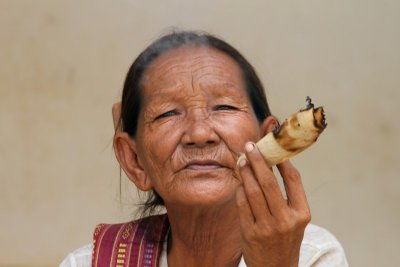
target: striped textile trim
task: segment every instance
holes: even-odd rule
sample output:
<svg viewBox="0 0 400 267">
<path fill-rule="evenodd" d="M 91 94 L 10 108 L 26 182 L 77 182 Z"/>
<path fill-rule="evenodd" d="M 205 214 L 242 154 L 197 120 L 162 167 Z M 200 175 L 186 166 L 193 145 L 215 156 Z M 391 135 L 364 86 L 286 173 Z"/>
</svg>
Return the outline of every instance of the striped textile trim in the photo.
<svg viewBox="0 0 400 267">
<path fill-rule="evenodd" d="M 169 222 L 166 214 L 147 217 L 139 220 L 126 223 L 118 224 L 100 224 L 96 226 L 93 236 L 93 240 L 94 246 L 92 258 L 92 267 L 154 267 L 158 266 L 160 256 L 163 248 L 163 244 L 169 227 Z"/>
</svg>

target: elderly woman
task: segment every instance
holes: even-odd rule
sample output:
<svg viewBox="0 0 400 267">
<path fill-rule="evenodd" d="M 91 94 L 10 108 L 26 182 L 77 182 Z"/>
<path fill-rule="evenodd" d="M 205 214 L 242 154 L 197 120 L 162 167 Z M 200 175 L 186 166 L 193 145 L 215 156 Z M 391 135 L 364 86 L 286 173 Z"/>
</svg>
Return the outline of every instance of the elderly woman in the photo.
<svg viewBox="0 0 400 267">
<path fill-rule="evenodd" d="M 167 214 L 149 216 L 129 223 L 97 226 L 94 235 L 94 244 L 86 246 L 70 254 L 60 266 L 286 266 L 348 266 L 343 250 L 337 240 L 326 230 L 310 224 L 310 212 L 299 173 L 288 160 L 277 167 L 284 181 L 286 194 L 282 194 L 273 171 L 266 163 L 255 145 L 256 141 L 275 128 L 278 123 L 269 110 L 263 87 L 252 66 L 238 51 L 225 42 L 209 34 L 190 32 L 180 32 L 167 35 L 155 41 L 137 57 L 127 75 L 122 95 L 120 124 L 114 138 L 115 154 L 122 168 L 130 180 L 142 191 L 150 192 L 146 205 L 151 210 L 158 206 L 165 206 Z M 247 158 L 236 164 L 240 153 L 245 153 Z"/>
</svg>

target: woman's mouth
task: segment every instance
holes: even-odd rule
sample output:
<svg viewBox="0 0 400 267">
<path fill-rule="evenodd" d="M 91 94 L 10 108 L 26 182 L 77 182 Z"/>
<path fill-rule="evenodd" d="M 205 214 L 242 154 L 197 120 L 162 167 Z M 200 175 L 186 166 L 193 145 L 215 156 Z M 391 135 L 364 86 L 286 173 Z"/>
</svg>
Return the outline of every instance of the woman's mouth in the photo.
<svg viewBox="0 0 400 267">
<path fill-rule="evenodd" d="M 210 160 L 197 160 L 193 161 L 190 161 L 185 167 L 185 169 L 201 171 L 215 170 L 220 168 L 222 167 L 218 162 Z"/>
</svg>

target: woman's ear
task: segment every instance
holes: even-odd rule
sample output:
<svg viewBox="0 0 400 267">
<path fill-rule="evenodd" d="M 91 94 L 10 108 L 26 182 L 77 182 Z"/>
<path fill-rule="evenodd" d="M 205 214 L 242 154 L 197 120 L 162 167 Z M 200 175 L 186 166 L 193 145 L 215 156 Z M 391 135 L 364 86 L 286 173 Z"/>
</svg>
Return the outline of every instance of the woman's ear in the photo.
<svg viewBox="0 0 400 267">
<path fill-rule="evenodd" d="M 150 180 L 139 161 L 137 154 L 137 150 L 135 141 L 125 132 L 119 131 L 115 133 L 114 138 L 113 144 L 115 155 L 121 167 L 124 171 L 128 177 L 140 190 L 144 191 L 148 191 L 152 189 L 152 184 Z"/>
<path fill-rule="evenodd" d="M 261 127 L 261 132 L 262 136 L 264 136 L 275 129 L 279 124 L 278 120 L 272 115 L 270 115 L 262 122 Z"/>
<path fill-rule="evenodd" d="M 112 107 L 112 115 L 114 128 L 115 132 L 121 131 L 121 127 L 120 122 L 121 122 L 120 118 L 121 112 L 121 102 L 116 102 L 118 103 L 114 103 Z"/>
</svg>

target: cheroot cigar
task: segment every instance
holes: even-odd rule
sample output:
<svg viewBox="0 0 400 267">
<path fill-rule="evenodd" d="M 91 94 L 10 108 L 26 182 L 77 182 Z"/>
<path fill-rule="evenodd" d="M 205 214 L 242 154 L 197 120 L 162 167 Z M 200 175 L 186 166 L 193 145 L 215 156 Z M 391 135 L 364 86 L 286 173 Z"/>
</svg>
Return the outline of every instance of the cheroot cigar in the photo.
<svg viewBox="0 0 400 267">
<path fill-rule="evenodd" d="M 283 125 L 278 125 L 273 131 L 269 133 L 257 142 L 256 144 L 269 166 L 273 166 L 282 162 L 289 158 L 294 156 L 307 148 L 317 141 L 318 138 L 327 125 L 324 112 L 323 107 L 314 108 L 314 103 L 313 105 L 309 96 L 306 100 L 307 104 L 305 108 L 294 114 L 284 121 Z M 238 159 L 238 163 L 245 157 L 243 153 Z"/>
</svg>

